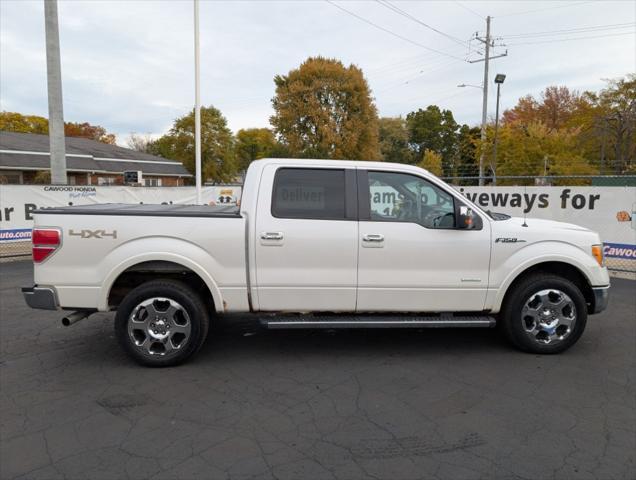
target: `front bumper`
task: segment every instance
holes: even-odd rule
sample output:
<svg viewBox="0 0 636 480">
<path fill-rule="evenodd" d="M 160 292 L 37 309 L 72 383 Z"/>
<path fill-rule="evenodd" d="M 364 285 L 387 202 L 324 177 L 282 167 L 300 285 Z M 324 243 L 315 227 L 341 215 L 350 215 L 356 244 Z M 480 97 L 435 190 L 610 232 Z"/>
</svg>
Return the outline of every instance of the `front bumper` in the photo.
<svg viewBox="0 0 636 480">
<path fill-rule="evenodd" d="M 593 287 L 592 289 L 594 296 L 594 304 L 590 313 L 592 314 L 599 313 L 606 309 L 609 299 L 609 291 L 610 285 L 603 287 Z"/>
<path fill-rule="evenodd" d="M 35 309 L 54 310 L 58 310 L 58 304 L 56 292 L 52 287 L 44 287 L 35 286 L 31 287 L 23 287 L 22 290 L 23 295 L 28 306 Z"/>
</svg>

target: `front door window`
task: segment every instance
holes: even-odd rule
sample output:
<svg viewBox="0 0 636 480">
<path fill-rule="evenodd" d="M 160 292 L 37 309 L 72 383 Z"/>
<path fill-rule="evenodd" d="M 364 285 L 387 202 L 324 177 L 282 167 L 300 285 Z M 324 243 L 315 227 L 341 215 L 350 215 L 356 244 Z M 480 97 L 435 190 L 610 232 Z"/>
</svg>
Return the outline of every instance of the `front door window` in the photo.
<svg viewBox="0 0 636 480">
<path fill-rule="evenodd" d="M 368 174 L 370 194 L 371 221 L 404 222 L 416 223 L 427 228 L 440 229 L 455 228 L 455 208 L 453 196 L 431 183 L 420 177 L 402 173 L 371 171 Z"/>
</svg>

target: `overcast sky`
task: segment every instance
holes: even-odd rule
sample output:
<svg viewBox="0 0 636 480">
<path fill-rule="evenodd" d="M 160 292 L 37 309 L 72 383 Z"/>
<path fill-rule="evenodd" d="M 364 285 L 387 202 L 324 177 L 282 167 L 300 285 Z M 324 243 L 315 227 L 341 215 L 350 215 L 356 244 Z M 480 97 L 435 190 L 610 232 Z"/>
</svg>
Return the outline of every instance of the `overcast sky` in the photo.
<svg viewBox="0 0 636 480">
<path fill-rule="evenodd" d="M 636 2 L 630 1 L 390 1 L 411 19 L 373 1 L 315 1 L 262 1 L 201 1 L 202 103 L 220 108 L 233 131 L 243 128 L 269 126 L 275 74 L 284 74 L 310 56 L 334 57 L 362 68 L 368 80 L 381 116 L 398 116 L 433 103 L 452 110 L 458 123 L 478 124 L 481 117 L 481 90 L 456 87 L 462 83 L 480 85 L 483 79 L 483 62 L 470 64 L 463 59 L 479 59 L 478 42 L 467 42 L 478 31 L 483 35 L 486 15 L 492 15 L 492 33 L 508 46 L 496 48 L 496 54 L 508 50 L 508 56 L 492 61 L 490 83 L 497 72 L 507 73 L 501 99 L 503 108 L 512 106 L 521 95 L 540 93 L 547 85 L 565 85 L 579 90 L 603 88 L 603 80 L 636 71 Z M 168 130 L 174 118 L 187 112 L 194 102 L 193 55 L 193 1 L 60 1 L 59 9 L 65 121 L 89 121 L 117 134 L 120 144 L 130 132 L 161 134 Z M 0 109 L 47 116 L 43 0 L 0 0 Z M 494 115 L 495 88 L 490 89 L 489 114 Z"/>
</svg>

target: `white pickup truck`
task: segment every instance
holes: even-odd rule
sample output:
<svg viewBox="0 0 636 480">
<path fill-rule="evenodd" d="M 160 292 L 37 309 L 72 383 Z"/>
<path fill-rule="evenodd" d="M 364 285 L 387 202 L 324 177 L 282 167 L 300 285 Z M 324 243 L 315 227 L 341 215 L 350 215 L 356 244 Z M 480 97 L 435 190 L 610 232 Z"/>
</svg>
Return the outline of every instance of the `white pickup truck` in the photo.
<svg viewBox="0 0 636 480">
<path fill-rule="evenodd" d="M 33 250 L 35 286 L 22 289 L 27 302 L 33 308 L 70 310 L 62 322 L 67 326 L 96 312 L 116 310 L 115 329 L 119 343 L 139 363 L 150 366 L 176 365 L 193 355 L 204 343 L 210 320 L 220 315 L 253 313 L 269 328 L 442 327 L 490 327 L 498 323 L 515 347 L 534 353 L 558 353 L 573 345 L 584 331 L 588 315 L 602 311 L 607 306 L 609 282 L 599 234 L 575 225 L 536 219 L 521 219 L 483 211 L 453 188 L 421 168 L 400 164 L 348 161 L 268 159 L 253 162 L 246 175 L 240 207 L 107 204 L 40 209 L 35 212 Z"/>
</svg>

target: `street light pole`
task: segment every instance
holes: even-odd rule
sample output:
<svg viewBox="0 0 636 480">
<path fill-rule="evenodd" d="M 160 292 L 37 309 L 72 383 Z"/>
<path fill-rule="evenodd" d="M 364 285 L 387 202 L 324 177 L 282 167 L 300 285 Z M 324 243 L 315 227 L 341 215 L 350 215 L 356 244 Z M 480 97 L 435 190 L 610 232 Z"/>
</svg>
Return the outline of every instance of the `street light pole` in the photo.
<svg viewBox="0 0 636 480">
<path fill-rule="evenodd" d="M 65 153 L 65 136 L 64 131 L 63 108 L 60 53 L 58 19 L 57 0 L 44 0 L 47 73 L 47 84 L 49 119 L 50 170 L 52 184 L 67 184 L 67 173 Z"/>
<path fill-rule="evenodd" d="M 493 153 L 493 162 L 491 166 L 492 173 L 493 177 L 493 185 L 496 185 L 496 176 L 497 156 L 498 134 L 499 113 L 500 97 L 500 88 L 501 84 L 505 81 L 506 75 L 502 74 L 497 74 L 495 77 L 495 82 L 497 85 L 496 117 L 495 120 L 494 144 Z"/>
<path fill-rule="evenodd" d="M 201 122 L 200 99 L 200 59 L 199 36 L 199 0 L 194 0 L 194 30 L 195 76 L 195 164 L 196 204 L 202 204 L 201 180 Z"/>
</svg>

